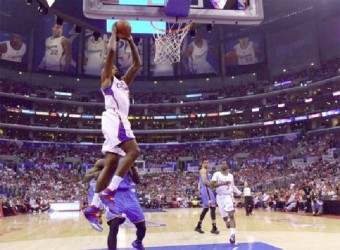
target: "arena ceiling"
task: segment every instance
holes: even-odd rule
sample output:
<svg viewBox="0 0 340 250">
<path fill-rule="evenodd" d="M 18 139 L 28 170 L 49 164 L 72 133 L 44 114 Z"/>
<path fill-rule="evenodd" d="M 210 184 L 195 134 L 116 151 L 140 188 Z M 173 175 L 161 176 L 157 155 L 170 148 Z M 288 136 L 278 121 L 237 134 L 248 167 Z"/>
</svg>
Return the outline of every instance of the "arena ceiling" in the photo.
<svg viewBox="0 0 340 250">
<path fill-rule="evenodd" d="M 286 26 L 316 18 L 321 18 L 325 16 L 333 15 L 340 12 L 340 1 L 336 0 L 290 0 L 289 2 L 280 0 L 263 0 L 265 17 L 263 24 L 256 27 L 250 27 L 231 25 L 225 25 L 225 30 L 232 35 L 237 35 L 241 32 L 255 31 L 259 29 L 275 28 L 276 29 L 282 25 Z M 4 27 L 9 28 L 14 31 L 22 33 L 29 33 L 32 27 L 41 21 L 41 16 L 37 10 L 38 6 L 37 1 L 43 2 L 47 7 L 46 0 L 33 0 L 30 6 L 26 5 L 25 0 L 0 0 L 0 29 Z M 61 16 L 67 21 L 89 29 L 101 32 L 105 31 L 105 21 L 85 18 L 82 12 L 82 4 L 83 0 L 56 0 L 49 12 Z"/>
</svg>

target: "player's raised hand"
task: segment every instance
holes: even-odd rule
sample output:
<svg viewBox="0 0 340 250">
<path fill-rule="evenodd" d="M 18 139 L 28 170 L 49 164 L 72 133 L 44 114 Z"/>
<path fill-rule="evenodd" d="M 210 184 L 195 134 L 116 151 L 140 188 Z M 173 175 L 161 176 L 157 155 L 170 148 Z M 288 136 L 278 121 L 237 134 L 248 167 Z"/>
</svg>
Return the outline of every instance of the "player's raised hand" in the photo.
<svg viewBox="0 0 340 250">
<path fill-rule="evenodd" d="M 113 33 L 111 34 L 116 34 L 117 33 L 117 29 L 116 24 L 115 22 L 112 26 L 111 32 Z"/>
<path fill-rule="evenodd" d="M 127 37 L 122 37 L 120 38 L 129 42 L 133 42 L 134 41 L 132 36 L 131 35 Z"/>
</svg>

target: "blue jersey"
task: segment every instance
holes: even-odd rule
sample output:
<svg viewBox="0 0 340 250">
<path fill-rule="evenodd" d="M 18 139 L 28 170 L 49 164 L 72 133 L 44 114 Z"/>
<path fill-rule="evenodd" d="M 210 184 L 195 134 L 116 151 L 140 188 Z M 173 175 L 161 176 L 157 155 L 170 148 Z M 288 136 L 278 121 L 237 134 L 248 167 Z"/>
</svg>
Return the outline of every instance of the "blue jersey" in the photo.
<svg viewBox="0 0 340 250">
<path fill-rule="evenodd" d="M 126 215 L 132 223 L 137 223 L 145 220 L 144 216 L 137 197 L 135 191 L 135 184 L 132 179 L 128 172 L 124 177 L 117 190 L 115 194 L 115 202 L 114 211 L 107 213 L 108 221 L 118 217 L 122 217 L 123 214 L 127 214 Z"/>
<path fill-rule="evenodd" d="M 130 189 L 135 188 L 136 184 L 133 181 L 129 173 L 126 173 L 123 178 L 123 179 L 119 185 L 118 190 L 126 190 Z"/>
<path fill-rule="evenodd" d="M 199 179 L 202 204 L 204 208 L 212 207 L 216 207 L 216 203 L 215 196 L 212 189 L 209 187 L 207 187 L 202 178 L 200 173 Z M 206 175 L 206 179 L 209 183 L 211 180 L 211 176 L 209 172 L 207 170 Z"/>
<path fill-rule="evenodd" d="M 94 197 L 96 184 L 97 183 L 95 179 L 92 179 L 89 184 L 88 195 L 88 203 L 91 204 L 93 197 Z"/>
</svg>

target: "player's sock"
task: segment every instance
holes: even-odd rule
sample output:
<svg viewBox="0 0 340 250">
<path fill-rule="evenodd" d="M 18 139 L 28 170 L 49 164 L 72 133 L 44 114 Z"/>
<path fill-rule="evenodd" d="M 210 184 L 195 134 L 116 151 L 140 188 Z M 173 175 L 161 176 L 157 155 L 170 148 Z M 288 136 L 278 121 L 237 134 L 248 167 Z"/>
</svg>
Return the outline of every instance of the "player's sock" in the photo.
<svg viewBox="0 0 340 250">
<path fill-rule="evenodd" d="M 201 228 L 202 222 L 200 220 L 197 225 L 197 228 Z"/>
<path fill-rule="evenodd" d="M 217 230 L 216 223 L 212 223 L 213 230 Z"/>
<path fill-rule="evenodd" d="M 236 228 L 231 228 L 231 235 L 236 235 Z"/>
<path fill-rule="evenodd" d="M 95 193 L 91 203 L 91 206 L 94 206 L 98 208 L 100 205 L 101 201 L 99 197 L 99 194 L 97 193 Z"/>
<path fill-rule="evenodd" d="M 111 181 L 108 187 L 108 189 L 112 190 L 112 191 L 116 190 L 123 179 L 122 177 L 115 175 Z"/>
</svg>

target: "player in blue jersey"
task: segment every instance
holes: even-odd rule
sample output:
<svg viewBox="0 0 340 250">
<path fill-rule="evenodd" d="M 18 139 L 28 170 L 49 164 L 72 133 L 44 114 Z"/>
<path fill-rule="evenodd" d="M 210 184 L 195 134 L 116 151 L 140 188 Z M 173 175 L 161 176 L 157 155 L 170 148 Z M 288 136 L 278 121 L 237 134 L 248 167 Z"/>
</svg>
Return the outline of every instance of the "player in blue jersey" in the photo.
<svg viewBox="0 0 340 250">
<path fill-rule="evenodd" d="M 108 249 L 112 250 L 117 248 L 117 235 L 119 230 L 119 226 L 125 221 L 125 218 L 121 215 L 126 214 L 130 221 L 135 224 L 137 230 L 136 234 L 138 239 L 132 242 L 132 246 L 136 249 L 142 250 L 145 249 L 142 243 L 146 233 L 145 218 L 137 197 L 135 188 L 139 181 L 139 176 L 135 168 L 131 167 L 129 171 L 125 174 L 122 181 L 119 185 L 117 190 L 115 194 L 115 203 L 113 211 L 107 211 L 107 215 L 108 224 L 110 228 L 108 239 Z M 88 172 L 83 181 L 89 181 L 90 178 L 94 178 L 99 175 L 100 171 L 104 168 L 105 160 L 102 159 L 96 162 L 95 167 Z M 91 224 L 96 230 L 100 226 L 98 221 L 95 226 Z"/>
<path fill-rule="evenodd" d="M 204 160 L 203 163 L 202 167 L 200 171 L 199 182 L 199 187 L 201 195 L 203 210 L 200 215 L 199 221 L 197 225 L 194 230 L 202 234 L 205 232 L 202 229 L 202 222 L 204 219 L 206 214 L 209 210 L 210 207 L 210 213 L 212 221 L 212 228 L 211 233 L 215 234 L 219 234 L 219 231 L 216 226 L 216 203 L 215 196 L 211 187 L 212 187 L 210 181 L 211 177 L 208 171 L 209 164 L 209 160 Z"/>
<path fill-rule="evenodd" d="M 104 160 L 102 159 L 97 161 L 94 165 L 94 167 L 89 170 L 84 177 L 83 182 L 84 184 L 89 183 L 88 186 L 88 203 L 90 207 L 95 194 L 96 183 L 97 185 L 97 179 L 102 169 L 104 164 Z M 102 223 L 102 216 L 104 212 L 104 207 L 102 203 L 99 203 L 99 210 L 97 213 L 93 214 L 84 214 L 86 218 L 90 223 L 91 226 L 96 230 L 100 232 L 104 231 L 101 225 Z"/>
</svg>

